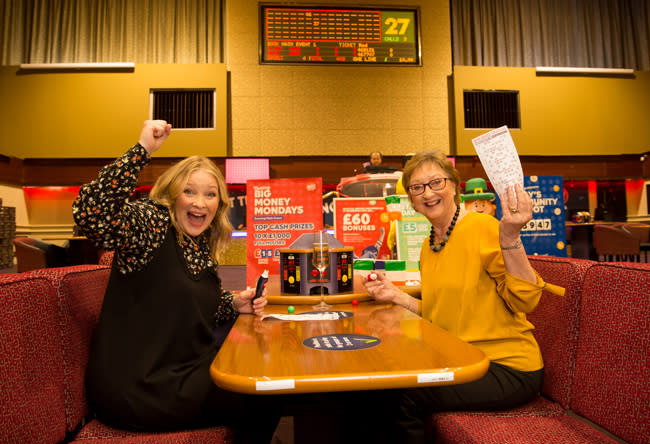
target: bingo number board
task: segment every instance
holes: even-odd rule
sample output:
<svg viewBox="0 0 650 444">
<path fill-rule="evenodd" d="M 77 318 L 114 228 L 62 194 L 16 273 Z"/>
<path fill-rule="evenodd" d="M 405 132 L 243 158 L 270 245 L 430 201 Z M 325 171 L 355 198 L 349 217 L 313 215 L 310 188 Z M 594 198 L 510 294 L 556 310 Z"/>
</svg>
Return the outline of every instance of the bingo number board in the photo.
<svg viewBox="0 0 650 444">
<path fill-rule="evenodd" d="M 382 7 L 370 8 L 338 6 L 300 6 L 276 4 L 260 4 L 260 64 L 351 64 L 374 65 L 421 65 L 421 56 L 419 22 L 419 9 L 415 7 Z"/>
</svg>

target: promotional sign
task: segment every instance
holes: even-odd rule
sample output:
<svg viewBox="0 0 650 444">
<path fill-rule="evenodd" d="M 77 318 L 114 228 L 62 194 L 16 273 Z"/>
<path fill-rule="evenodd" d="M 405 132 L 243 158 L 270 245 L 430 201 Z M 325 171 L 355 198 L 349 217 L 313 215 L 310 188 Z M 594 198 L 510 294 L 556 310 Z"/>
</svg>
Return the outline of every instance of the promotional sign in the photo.
<svg viewBox="0 0 650 444">
<path fill-rule="evenodd" d="M 530 195 L 533 205 L 533 217 L 521 231 L 521 239 L 527 254 L 531 254 L 567 257 L 563 185 L 563 180 L 561 176 L 525 176 L 524 181 L 524 189 Z M 497 203 L 497 218 L 501 219 L 501 204 Z"/>
<path fill-rule="evenodd" d="M 396 220 L 396 233 L 397 259 L 408 261 L 419 261 L 422 244 L 424 240 L 430 233 L 431 225 L 429 221 L 423 216 L 414 210 L 407 196 L 404 195 L 400 197 L 401 220 Z"/>
<path fill-rule="evenodd" d="M 384 198 L 335 198 L 334 203 L 334 215 L 335 237 L 347 247 L 353 247 L 355 259 L 390 259 L 390 251 L 386 244 L 386 240 L 390 227 L 390 222 Z"/>
<path fill-rule="evenodd" d="M 228 192 L 231 204 L 230 203 L 229 219 L 234 229 L 238 231 L 246 231 L 246 218 L 247 212 L 246 185 L 228 184 Z M 333 199 L 339 196 L 338 192 L 334 191 L 335 185 L 323 185 L 322 207 L 323 217 L 323 225 L 324 229 L 334 229 L 333 214 Z M 144 194 L 141 194 L 141 197 L 147 197 L 151 187 L 150 185 Z"/>
<path fill-rule="evenodd" d="M 280 274 L 280 248 L 287 248 L 302 234 L 323 228 L 322 205 L 322 178 L 297 178 L 291 179 L 250 180 L 246 183 L 247 210 L 247 285 L 253 286 L 259 276 L 266 268 L 270 274 Z"/>
<path fill-rule="evenodd" d="M 340 196 L 340 193 L 334 190 L 328 190 L 329 186 L 325 185 L 323 187 L 322 205 L 323 217 L 323 223 L 324 229 L 330 230 L 334 228 L 334 199 Z"/>
</svg>

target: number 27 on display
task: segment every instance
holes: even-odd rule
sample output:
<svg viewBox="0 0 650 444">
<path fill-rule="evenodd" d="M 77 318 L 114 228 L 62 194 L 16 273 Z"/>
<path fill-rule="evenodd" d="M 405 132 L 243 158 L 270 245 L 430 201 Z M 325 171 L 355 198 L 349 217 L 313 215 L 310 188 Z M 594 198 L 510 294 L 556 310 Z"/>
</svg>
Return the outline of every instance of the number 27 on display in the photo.
<svg viewBox="0 0 650 444">
<path fill-rule="evenodd" d="M 387 17 L 384 23 L 389 26 L 385 33 L 387 35 L 404 35 L 406 32 L 410 23 L 410 18 Z"/>
</svg>

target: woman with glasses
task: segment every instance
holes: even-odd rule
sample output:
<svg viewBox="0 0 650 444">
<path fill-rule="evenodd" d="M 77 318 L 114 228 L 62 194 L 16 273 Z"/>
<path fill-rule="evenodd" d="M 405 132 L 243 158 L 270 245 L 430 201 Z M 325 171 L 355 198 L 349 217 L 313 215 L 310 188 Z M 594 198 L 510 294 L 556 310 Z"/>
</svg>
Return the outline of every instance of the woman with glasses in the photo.
<svg viewBox="0 0 650 444">
<path fill-rule="evenodd" d="M 540 391 L 543 375 L 543 362 L 539 348 L 532 334 L 533 325 L 525 318 L 537 305 L 545 284 L 529 263 L 519 235 L 521 229 L 532 217 L 532 202 L 527 193 L 518 185 L 508 190 L 507 196 L 500 196 L 503 216 L 500 221 L 490 215 L 460 210 L 460 176 L 446 157 L 438 151 L 416 154 L 405 166 L 402 181 L 414 209 L 426 217 L 431 224 L 430 235 L 423 244 L 420 257 L 422 300 L 417 299 L 402 291 L 381 275 L 374 281 L 364 282 L 373 299 L 399 304 L 481 349 L 491 361 L 487 374 L 477 381 L 459 385 L 419 388 L 393 393 L 400 398 L 391 404 L 398 410 L 387 412 L 393 419 L 392 442 L 411 443 L 425 442 L 424 421 L 431 413 L 453 410 L 493 410 L 508 409 L 531 401 Z"/>
</svg>

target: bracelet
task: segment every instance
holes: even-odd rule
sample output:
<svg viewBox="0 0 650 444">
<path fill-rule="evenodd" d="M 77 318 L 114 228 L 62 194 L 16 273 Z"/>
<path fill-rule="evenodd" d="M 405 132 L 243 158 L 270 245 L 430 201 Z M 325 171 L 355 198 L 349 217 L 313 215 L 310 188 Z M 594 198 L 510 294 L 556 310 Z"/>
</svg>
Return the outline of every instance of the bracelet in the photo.
<svg viewBox="0 0 650 444">
<path fill-rule="evenodd" d="M 410 304 L 411 298 L 412 297 L 408 296 L 407 309 L 408 310 L 410 311 Z"/>
<path fill-rule="evenodd" d="M 519 249 L 523 246 L 521 241 L 520 239 L 516 241 L 514 245 L 507 247 L 500 245 L 501 250 L 512 250 Z"/>
</svg>

